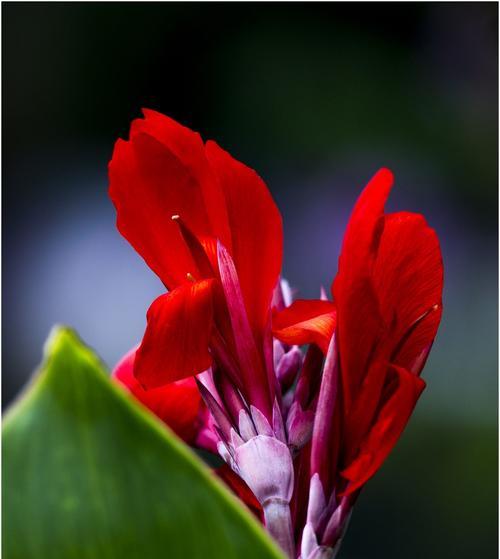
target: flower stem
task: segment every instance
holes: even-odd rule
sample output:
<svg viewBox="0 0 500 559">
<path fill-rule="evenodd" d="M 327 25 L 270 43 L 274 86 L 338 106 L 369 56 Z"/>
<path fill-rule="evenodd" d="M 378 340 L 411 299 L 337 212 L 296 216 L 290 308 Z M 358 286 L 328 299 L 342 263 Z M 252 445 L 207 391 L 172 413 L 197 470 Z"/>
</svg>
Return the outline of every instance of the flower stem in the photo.
<svg viewBox="0 0 500 559">
<path fill-rule="evenodd" d="M 295 559 L 295 547 L 289 503 L 281 499 L 273 498 L 269 498 L 263 505 L 264 516 L 266 529 L 277 542 L 282 549 L 290 559 Z"/>
</svg>

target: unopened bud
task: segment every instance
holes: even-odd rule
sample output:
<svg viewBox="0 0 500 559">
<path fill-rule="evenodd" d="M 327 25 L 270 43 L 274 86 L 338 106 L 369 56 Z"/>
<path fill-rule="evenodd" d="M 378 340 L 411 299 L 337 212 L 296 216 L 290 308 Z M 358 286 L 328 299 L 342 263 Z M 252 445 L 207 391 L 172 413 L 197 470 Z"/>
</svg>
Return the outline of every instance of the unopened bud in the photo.
<svg viewBox="0 0 500 559">
<path fill-rule="evenodd" d="M 275 438 L 263 435 L 258 435 L 234 450 L 234 457 L 240 475 L 262 505 L 271 499 L 278 499 L 289 504 L 293 493 L 294 475 L 292 459 L 287 445 L 279 441 Z"/>
<path fill-rule="evenodd" d="M 292 384 L 299 371 L 303 361 L 303 355 L 299 348 L 295 346 L 292 348 L 281 357 L 276 368 L 276 375 L 284 390 L 287 390 Z"/>
<path fill-rule="evenodd" d="M 309 410 L 304 411 L 298 402 L 294 402 L 289 410 L 286 423 L 288 436 L 288 443 L 290 447 L 295 450 L 301 449 L 310 439 L 312 434 L 314 418 L 314 414 L 313 411 Z"/>
</svg>

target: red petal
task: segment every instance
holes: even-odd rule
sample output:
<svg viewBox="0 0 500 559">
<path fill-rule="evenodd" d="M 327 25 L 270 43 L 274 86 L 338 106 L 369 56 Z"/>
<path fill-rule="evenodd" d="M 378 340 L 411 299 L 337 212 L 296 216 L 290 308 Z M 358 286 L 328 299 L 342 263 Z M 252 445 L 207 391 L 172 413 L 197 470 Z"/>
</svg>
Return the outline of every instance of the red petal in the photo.
<svg viewBox="0 0 500 559">
<path fill-rule="evenodd" d="M 384 204 L 392 183 L 392 174 L 383 169 L 372 180 L 359 198 L 348 226 L 339 263 L 339 273 L 334 283 L 333 290 L 338 312 L 338 331 L 344 394 L 348 411 L 359 390 L 375 353 L 383 353 L 384 357 L 412 372 L 419 373 L 432 344 L 441 318 L 441 297 L 443 281 L 442 260 L 437 236 L 420 215 L 405 212 L 383 215 Z"/>
<path fill-rule="evenodd" d="M 117 227 L 168 287 L 172 288 L 185 282 L 186 273 L 191 273 L 198 279 L 205 277 L 197 268 L 177 225 L 170 220 L 173 215 L 180 215 L 187 228 L 199 239 L 218 238 L 233 257 L 237 269 L 250 322 L 257 337 L 261 336 L 269 318 L 270 299 L 281 267 L 282 239 L 281 217 L 264 183 L 254 171 L 237 161 L 211 141 L 204 147 L 199 135 L 154 111 L 144 110 L 145 119 L 136 119 L 132 124 L 129 141 L 118 140 L 109 166 L 110 184 L 109 192 L 118 213 Z"/>
<path fill-rule="evenodd" d="M 379 411 L 378 416 L 361 446 L 357 458 L 340 474 L 350 482 L 344 494 L 351 493 L 363 485 L 368 479 L 374 475 L 388 455 L 399 438 L 407 423 L 417 401 L 425 386 L 425 382 L 417 376 L 398 366 L 392 366 L 391 371 L 394 376 L 392 381 L 386 388 L 392 392 L 386 397 L 384 406 Z"/>
<path fill-rule="evenodd" d="M 201 372 L 211 366 L 211 358 L 208 348 L 212 327 L 213 306 L 212 302 L 213 280 L 205 280 L 198 282 L 185 284 L 168 293 L 157 298 L 147 312 L 147 327 L 142 343 L 137 352 L 135 367 L 135 375 L 142 385 L 148 388 L 155 388 Z"/>
<path fill-rule="evenodd" d="M 344 455 L 346 460 L 351 460 L 358 450 L 360 443 L 369 430 L 380 406 L 380 402 L 388 371 L 388 361 L 380 355 L 376 355 L 369 365 L 367 373 L 360 387 L 356 398 L 353 403 L 345 421 L 344 434 Z"/>
<path fill-rule="evenodd" d="M 262 523 L 263 521 L 263 511 L 258 501 L 252 491 L 242 479 L 232 471 L 230 467 L 225 464 L 214 471 L 228 486 L 249 508 Z"/>
<path fill-rule="evenodd" d="M 345 405 L 348 411 L 367 370 L 369 363 L 380 337 L 383 326 L 376 295 L 371 280 L 371 272 L 381 231 L 380 225 L 385 202 L 392 186 L 393 178 L 392 173 L 386 169 L 381 169 L 368 184 L 358 199 L 350 219 L 343 242 L 342 251 L 339 261 L 339 271 L 332 288 L 335 303 L 337 308 L 338 338 Z"/>
<path fill-rule="evenodd" d="M 254 171 L 233 158 L 213 141 L 206 143 L 206 155 L 215 174 L 218 178 L 225 197 L 232 243 L 228 245 L 221 240 L 231 255 L 235 264 L 249 320 L 258 342 L 269 319 L 270 305 L 274 288 L 277 282 L 281 267 L 282 253 L 282 224 L 280 214 L 265 184 Z"/>
<path fill-rule="evenodd" d="M 390 328 L 395 352 L 393 359 L 395 363 L 410 370 L 421 353 L 430 347 L 435 337 L 441 316 L 441 300 L 443 284 L 443 266 L 439 243 L 436 233 L 427 224 L 423 216 L 405 212 L 386 215 L 373 272 L 373 282 L 387 327 Z"/>
<path fill-rule="evenodd" d="M 377 247 L 376 240 L 380 217 L 383 215 L 385 204 L 393 184 L 393 176 L 390 170 L 383 168 L 378 171 L 365 188 L 359 197 L 352 212 L 346 231 L 343 242 L 341 255 L 339 261 L 339 273 L 334 284 L 342 284 L 350 277 L 355 277 L 360 273 L 367 274 L 366 265 L 367 259 L 374 256 Z"/>
<path fill-rule="evenodd" d="M 342 388 L 346 413 L 349 413 L 352 403 L 356 399 L 364 379 L 370 367 L 373 356 L 381 351 L 380 345 L 384 339 L 384 326 L 379 311 L 377 300 L 369 278 L 362 277 L 353 279 L 351 284 L 341 290 L 336 290 L 337 322 L 337 334 L 338 338 L 340 366 L 342 381 Z"/>
<path fill-rule="evenodd" d="M 326 354 L 330 340 L 336 325 L 336 314 L 335 305 L 329 301 L 319 300 L 296 300 L 288 307 L 281 311 L 274 311 L 273 316 L 273 333 L 280 341 L 292 345 L 298 345 L 314 343 Z"/>
<path fill-rule="evenodd" d="M 172 215 L 180 215 L 189 228 L 197 235 L 212 235 L 230 243 L 229 232 L 223 193 L 206 160 L 203 143 L 197 134 L 158 113 L 144 110 L 145 119 L 138 119 L 132 123 L 129 141 L 117 140 L 109 169 L 110 184 L 109 193 L 117 210 L 117 227 L 169 288 L 182 284 L 188 271 L 196 276 L 197 271 L 177 225 L 171 221 Z"/>
<path fill-rule="evenodd" d="M 203 405 L 194 377 L 175 382 L 156 389 L 145 390 L 134 376 L 133 371 L 136 351 L 135 347 L 117 365 L 113 373 L 113 378 L 129 389 L 134 396 L 164 422 L 181 438 L 189 444 L 193 443 L 198 433 L 199 423 L 199 414 Z"/>
</svg>

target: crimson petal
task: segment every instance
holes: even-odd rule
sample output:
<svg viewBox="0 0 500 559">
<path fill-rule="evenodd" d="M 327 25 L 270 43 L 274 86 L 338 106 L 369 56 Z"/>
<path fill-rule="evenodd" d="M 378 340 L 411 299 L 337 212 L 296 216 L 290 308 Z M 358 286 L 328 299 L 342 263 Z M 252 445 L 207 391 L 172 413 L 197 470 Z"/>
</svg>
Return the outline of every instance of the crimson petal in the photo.
<svg viewBox="0 0 500 559">
<path fill-rule="evenodd" d="M 340 474 L 350 482 L 344 494 L 350 494 L 360 487 L 370 478 L 374 475 L 395 445 L 406 425 L 418 399 L 425 387 L 425 381 L 401 367 L 393 365 L 390 369 L 394 377 L 387 387 L 388 396 L 367 436 L 360 446 L 359 454 Z"/>
<path fill-rule="evenodd" d="M 273 313 L 273 333 L 276 338 L 285 343 L 292 345 L 298 345 L 314 343 L 326 354 L 336 323 L 336 314 L 335 305 L 329 301 L 321 300 L 296 300 L 289 306 L 280 311 L 275 310 Z"/>
<path fill-rule="evenodd" d="M 217 177 L 224 193 L 231 236 L 231 245 L 226 244 L 222 238 L 219 239 L 228 250 L 235 264 L 250 324 L 258 344 L 268 323 L 271 299 L 281 270 L 283 236 L 281 216 L 265 184 L 255 171 L 233 158 L 213 141 L 206 143 L 206 154 L 213 171 Z"/>
<path fill-rule="evenodd" d="M 183 378 L 197 374 L 210 367 L 212 360 L 208 350 L 209 340 L 212 332 L 213 304 L 213 280 L 204 280 L 185 284 L 168 293 L 157 298 L 150 307 L 147 314 L 147 326 L 142 343 L 137 352 L 134 373 L 139 382 L 146 388 L 155 388 Z"/>
<path fill-rule="evenodd" d="M 199 135 L 160 113 L 144 109 L 144 119 L 133 120 L 128 141 L 117 140 L 109 168 L 110 185 L 109 194 L 117 210 L 117 227 L 170 289 L 185 282 L 186 273 L 190 273 L 199 279 L 204 277 L 198 270 L 178 227 L 170 218 L 177 214 L 198 239 L 206 239 L 210 246 L 214 246 L 208 239 L 218 239 L 227 249 L 235 262 L 250 322 L 258 344 L 268 323 L 271 296 L 281 268 L 282 248 L 282 226 L 280 214 L 264 183 L 253 170 L 238 162 L 212 141 L 204 145 Z"/>
<path fill-rule="evenodd" d="M 381 169 L 366 186 L 356 203 L 347 228 L 339 261 L 339 272 L 332 286 L 334 301 L 337 307 L 338 325 L 338 340 L 346 410 L 348 411 L 366 372 L 371 357 L 377 349 L 383 327 L 381 312 L 371 278 L 371 273 L 383 224 L 383 209 L 393 183 L 392 173 L 386 169 Z"/>
<path fill-rule="evenodd" d="M 430 347 L 435 337 L 441 316 L 441 297 L 443 286 L 443 266 L 439 243 L 436 233 L 427 224 L 423 216 L 406 212 L 386 215 L 373 272 L 373 282 L 387 326 L 390 330 L 395 346 L 393 358 L 395 363 L 410 370 L 423 351 Z"/>
<path fill-rule="evenodd" d="M 186 273 L 196 274 L 196 269 L 178 227 L 170 218 L 174 215 L 180 215 L 190 229 L 197 235 L 210 235 L 230 243 L 228 224 L 223 194 L 218 181 L 214 176 L 206 159 L 203 143 L 200 136 L 165 116 L 153 111 L 144 110 L 145 119 L 138 119 L 132 122 L 129 141 L 120 140 L 116 142 L 109 168 L 110 187 L 109 194 L 117 210 L 117 227 L 167 286 L 172 288 L 184 282 Z"/>
</svg>

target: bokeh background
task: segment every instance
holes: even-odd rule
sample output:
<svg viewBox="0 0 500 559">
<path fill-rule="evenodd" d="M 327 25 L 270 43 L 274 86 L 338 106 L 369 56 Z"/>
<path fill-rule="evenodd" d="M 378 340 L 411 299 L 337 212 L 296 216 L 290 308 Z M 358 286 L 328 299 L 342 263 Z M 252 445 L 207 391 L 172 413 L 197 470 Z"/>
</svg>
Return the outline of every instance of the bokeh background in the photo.
<svg viewBox="0 0 500 559">
<path fill-rule="evenodd" d="M 497 248 L 498 114 L 497 3 L 436 3 L 308 3 L 162 3 L 3 3 L 3 401 L 8 405 L 39 362 L 44 341 L 53 323 L 71 324 L 110 366 L 142 336 L 147 306 L 162 289 L 159 281 L 114 229 L 115 214 L 107 195 L 107 164 L 116 138 L 127 134 L 129 124 L 143 106 L 161 110 L 217 142 L 262 174 L 281 209 L 285 226 L 285 274 L 301 296 L 317 297 L 321 285 L 328 286 L 335 272 L 342 233 L 357 194 L 378 167 L 391 166 L 398 180 L 389 207 L 423 212 L 442 240 L 446 277 L 443 324 L 424 375 L 429 385 L 397 449 L 360 497 L 346 540 L 341 559 L 497 557 L 497 374 L 498 252 Z"/>
</svg>

